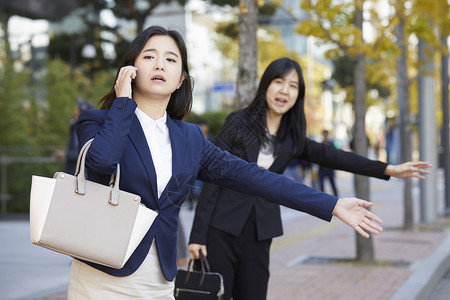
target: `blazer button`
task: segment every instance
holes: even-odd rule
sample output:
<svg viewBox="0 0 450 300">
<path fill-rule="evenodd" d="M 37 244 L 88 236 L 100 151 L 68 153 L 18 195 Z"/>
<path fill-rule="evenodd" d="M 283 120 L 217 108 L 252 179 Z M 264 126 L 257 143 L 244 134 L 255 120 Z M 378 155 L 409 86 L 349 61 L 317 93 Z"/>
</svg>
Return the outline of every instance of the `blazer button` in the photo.
<svg viewBox="0 0 450 300">
<path fill-rule="evenodd" d="M 119 104 L 118 107 L 118 109 L 123 109 L 124 105 L 123 107 L 123 104 Z"/>
</svg>

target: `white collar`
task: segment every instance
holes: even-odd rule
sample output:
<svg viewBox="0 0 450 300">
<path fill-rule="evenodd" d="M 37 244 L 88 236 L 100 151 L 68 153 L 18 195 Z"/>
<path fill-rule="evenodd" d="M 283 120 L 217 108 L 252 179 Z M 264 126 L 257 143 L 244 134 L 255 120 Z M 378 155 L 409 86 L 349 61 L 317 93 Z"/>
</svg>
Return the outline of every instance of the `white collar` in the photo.
<svg viewBox="0 0 450 300">
<path fill-rule="evenodd" d="M 164 133 L 167 129 L 167 124 L 166 126 L 167 118 L 167 112 L 165 112 L 163 116 L 159 119 L 155 120 L 150 117 L 137 107 L 135 112 L 143 128 L 145 128 L 149 126 L 157 127 L 158 128 Z"/>
</svg>

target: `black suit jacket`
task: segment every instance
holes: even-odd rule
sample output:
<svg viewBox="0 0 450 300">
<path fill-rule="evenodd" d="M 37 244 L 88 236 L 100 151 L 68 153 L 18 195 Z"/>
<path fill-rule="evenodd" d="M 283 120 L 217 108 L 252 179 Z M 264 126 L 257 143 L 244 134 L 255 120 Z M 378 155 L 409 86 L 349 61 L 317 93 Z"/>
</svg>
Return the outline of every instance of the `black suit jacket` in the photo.
<svg viewBox="0 0 450 300">
<path fill-rule="evenodd" d="M 209 227 L 213 227 L 231 234 L 235 236 L 239 236 L 253 208 L 255 213 L 258 239 L 263 240 L 272 238 L 283 234 L 281 218 L 279 205 L 268 201 L 259 196 L 251 196 L 210 183 L 204 183 L 202 191 L 197 206 L 190 238 L 190 243 L 207 244 L 207 235 Z M 295 158 L 306 160 L 326 167 L 348 171 L 353 173 L 385 179 L 390 179 L 384 173 L 387 164 L 377 161 L 370 160 L 351 152 L 342 151 L 331 146 L 306 139 L 304 145 L 302 145 L 297 153 L 291 153 L 294 146 L 294 140 L 293 136 L 288 136 L 281 144 L 275 159 L 269 170 L 279 174 L 283 173 L 290 161 Z M 256 162 L 258 157 L 260 145 L 254 134 L 246 112 L 238 111 L 229 115 L 221 131 L 215 141 L 215 145 L 249 162 Z"/>
</svg>

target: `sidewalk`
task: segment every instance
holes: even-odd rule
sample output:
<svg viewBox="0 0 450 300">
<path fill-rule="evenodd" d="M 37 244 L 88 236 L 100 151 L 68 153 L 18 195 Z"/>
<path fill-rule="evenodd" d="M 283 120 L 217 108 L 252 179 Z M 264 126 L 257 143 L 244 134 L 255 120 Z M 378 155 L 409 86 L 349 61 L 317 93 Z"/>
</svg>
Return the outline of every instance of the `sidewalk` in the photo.
<svg viewBox="0 0 450 300">
<path fill-rule="evenodd" d="M 30 241 L 29 225 L 28 216 L 2 217 L 0 219 L 0 300 L 22 300 L 34 299 L 66 290 L 68 282 L 68 277 L 71 260 L 70 257 L 33 245 Z"/>
<path fill-rule="evenodd" d="M 382 218 L 384 230 L 380 235 L 373 237 L 375 256 L 375 263 L 370 265 L 360 264 L 351 261 L 356 255 L 354 231 L 338 220 L 328 223 L 298 212 L 283 207 L 284 236 L 274 239 L 271 254 L 271 276 L 269 284 L 268 300 L 359 299 L 419 299 L 438 300 L 441 294 L 448 296 L 450 280 L 450 224 L 450 219 L 439 219 L 438 224 L 431 226 L 421 226 L 412 232 L 405 232 L 401 230 L 403 219 L 403 181 L 393 178 L 388 182 L 371 178 L 371 199 L 374 203 L 372 211 Z M 66 300 L 66 294 L 69 266 L 65 256 L 31 245 L 28 238 L 19 245 L 23 250 L 17 255 L 12 252 L 6 252 L 5 248 L 18 247 L 11 244 L 16 241 L 12 235 L 7 240 L 1 233 L 0 238 L 0 267 L 0 299 L 5 300 L 13 299 Z M 349 173 L 338 172 L 337 183 L 341 197 L 353 196 L 353 178 Z M 0 219 L 0 229 L 4 229 L 7 222 L 10 229 L 20 227 L 23 232 L 29 224 L 25 220 L 13 222 Z M 417 224 L 419 210 L 418 206 L 419 190 L 416 186 L 413 191 Z M 186 227 L 190 228 L 192 213 L 183 212 L 181 216 Z M 28 289 L 22 296 L 8 296 L 11 289 L 19 290 Z M 17 271 L 17 265 L 31 267 L 26 273 Z M 17 256 L 4 263 L 6 253 Z M 39 284 L 35 284 L 23 278 L 32 278 L 39 280 Z M 37 263 L 38 257 L 46 256 L 45 262 Z M 8 282 L 2 272 L 9 272 Z M 442 182 L 438 195 L 442 198 Z M 58 270 L 50 277 L 49 272 L 54 269 Z M 27 255 L 42 250 L 39 254 Z"/>
<path fill-rule="evenodd" d="M 384 231 L 373 239 L 375 258 L 375 263 L 371 265 L 360 264 L 351 261 L 356 255 L 355 233 L 339 220 L 332 220 L 331 225 L 309 217 L 297 218 L 285 223 L 285 234 L 273 241 L 271 260 L 271 276 L 268 296 L 268 300 L 285 299 L 347 299 L 409 299 L 425 299 L 440 279 L 450 267 L 450 245 L 449 220 L 439 220 L 439 225 L 427 227 L 423 226 L 414 231 L 406 232 L 401 230 L 403 219 L 403 184 L 401 180 L 393 178 L 387 182 L 371 178 L 371 199 L 374 203 L 372 211 L 382 218 Z M 353 196 L 351 175 L 341 172 L 337 181 L 341 196 Z M 421 274 L 420 282 L 415 284 L 416 290 L 407 281 L 417 273 Z M 427 260 L 431 258 L 440 262 L 433 268 Z M 419 190 L 416 186 L 413 191 L 414 199 L 419 199 Z M 419 205 L 415 202 L 415 211 L 418 219 Z M 437 271 L 441 272 L 437 278 L 431 278 Z M 406 290 L 400 297 L 395 293 Z M 439 248 L 444 255 L 434 252 Z M 446 270 L 436 270 L 443 266 Z"/>
</svg>

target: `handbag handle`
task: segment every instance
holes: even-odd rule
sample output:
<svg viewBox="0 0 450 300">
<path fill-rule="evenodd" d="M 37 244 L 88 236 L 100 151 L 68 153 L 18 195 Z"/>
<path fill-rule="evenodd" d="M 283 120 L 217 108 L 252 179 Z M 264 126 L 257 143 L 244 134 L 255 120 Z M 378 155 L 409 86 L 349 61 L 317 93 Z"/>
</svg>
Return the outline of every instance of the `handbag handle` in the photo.
<svg viewBox="0 0 450 300">
<path fill-rule="evenodd" d="M 202 285 L 205 277 L 205 272 L 211 273 L 210 269 L 209 264 L 206 258 L 201 251 L 199 253 L 200 256 L 201 270 L 200 270 L 202 274 L 199 284 L 200 287 Z M 191 258 L 188 264 L 188 269 L 187 267 L 188 272 L 186 276 L 185 283 L 186 284 L 188 283 L 190 275 L 192 262 L 194 261 Z"/>
<path fill-rule="evenodd" d="M 75 174 L 77 178 L 77 186 L 75 192 L 81 195 L 85 195 L 86 191 L 85 190 L 86 183 L 85 172 L 85 162 L 87 153 L 90 146 L 94 138 L 92 138 L 85 143 L 80 151 L 78 156 Z M 119 203 L 119 193 L 120 167 L 118 163 L 115 175 L 115 179 L 111 190 L 111 194 L 110 198 L 108 202 L 112 205 L 117 206 Z M 112 173 L 110 183 L 114 177 Z"/>
</svg>

